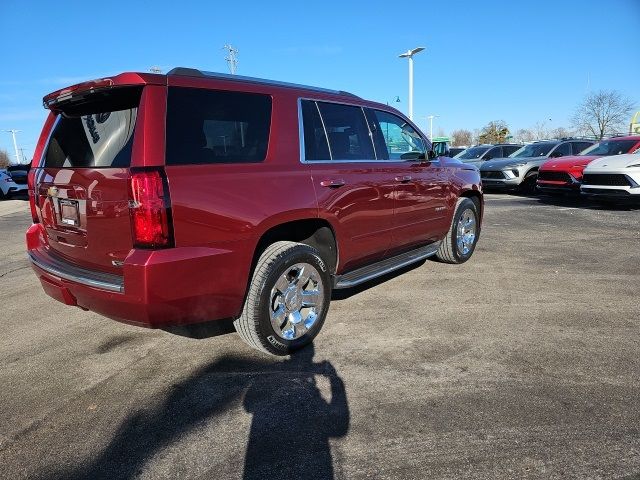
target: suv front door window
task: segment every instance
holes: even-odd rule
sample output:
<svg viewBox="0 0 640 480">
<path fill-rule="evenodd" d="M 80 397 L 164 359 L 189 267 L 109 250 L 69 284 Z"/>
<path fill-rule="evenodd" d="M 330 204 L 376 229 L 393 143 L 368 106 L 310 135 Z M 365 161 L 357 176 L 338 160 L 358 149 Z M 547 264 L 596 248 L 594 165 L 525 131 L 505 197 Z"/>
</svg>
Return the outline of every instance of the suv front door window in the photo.
<svg viewBox="0 0 640 480">
<path fill-rule="evenodd" d="M 380 111 L 375 111 L 375 115 L 378 122 L 379 128 L 385 142 L 389 159 L 394 160 L 424 159 L 426 150 L 424 141 L 414 128 L 401 118 L 386 112 Z"/>
<path fill-rule="evenodd" d="M 568 142 L 567 143 L 563 143 L 557 146 L 549 155 L 549 157 L 553 158 L 567 156 L 572 154 L 571 148 L 571 144 L 572 143 Z"/>
<path fill-rule="evenodd" d="M 499 158 L 502 158 L 502 148 L 498 146 L 492 148 L 484 155 L 483 160 L 487 160 Z"/>
</svg>

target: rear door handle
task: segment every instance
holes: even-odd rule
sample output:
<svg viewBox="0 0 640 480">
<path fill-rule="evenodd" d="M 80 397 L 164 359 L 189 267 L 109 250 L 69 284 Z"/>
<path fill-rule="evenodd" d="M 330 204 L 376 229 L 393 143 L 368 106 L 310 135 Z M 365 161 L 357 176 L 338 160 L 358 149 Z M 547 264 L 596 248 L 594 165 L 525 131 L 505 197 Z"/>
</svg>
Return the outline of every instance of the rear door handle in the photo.
<svg viewBox="0 0 640 480">
<path fill-rule="evenodd" d="M 395 180 L 402 183 L 406 183 L 411 181 L 412 179 L 412 177 L 408 175 L 404 175 L 406 176 L 399 176 L 395 177 Z"/>
<path fill-rule="evenodd" d="M 332 180 L 324 180 L 320 182 L 320 185 L 324 187 L 333 188 L 338 188 L 345 185 L 346 182 L 342 179 L 336 179 Z"/>
</svg>

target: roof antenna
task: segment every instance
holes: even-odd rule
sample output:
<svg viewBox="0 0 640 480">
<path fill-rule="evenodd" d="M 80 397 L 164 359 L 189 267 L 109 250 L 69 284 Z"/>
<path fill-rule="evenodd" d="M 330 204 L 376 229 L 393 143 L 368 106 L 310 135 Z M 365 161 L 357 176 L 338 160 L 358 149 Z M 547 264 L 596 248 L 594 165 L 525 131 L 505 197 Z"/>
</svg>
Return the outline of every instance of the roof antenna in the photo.
<svg viewBox="0 0 640 480">
<path fill-rule="evenodd" d="M 240 52 L 230 44 L 225 44 L 222 48 L 228 50 L 228 56 L 224 58 L 227 62 L 231 74 L 235 75 L 236 73 L 238 61 L 237 58 L 237 54 Z"/>
<path fill-rule="evenodd" d="M 162 72 L 162 68 L 158 66 L 153 66 L 148 70 L 152 73 L 157 74 L 161 74 Z"/>
</svg>

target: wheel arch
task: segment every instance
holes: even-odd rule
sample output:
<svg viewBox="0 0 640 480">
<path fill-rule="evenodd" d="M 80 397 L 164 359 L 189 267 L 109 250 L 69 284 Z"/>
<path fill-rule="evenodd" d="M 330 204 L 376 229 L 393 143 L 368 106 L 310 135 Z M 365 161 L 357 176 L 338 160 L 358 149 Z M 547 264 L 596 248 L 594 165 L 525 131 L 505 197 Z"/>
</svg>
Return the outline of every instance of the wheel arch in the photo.
<svg viewBox="0 0 640 480">
<path fill-rule="evenodd" d="M 330 273 L 334 275 L 338 263 L 339 253 L 337 237 L 332 225 L 326 220 L 319 218 L 304 218 L 285 222 L 272 226 L 263 233 L 258 240 L 254 252 L 252 261 L 251 272 L 252 273 L 258 259 L 267 246 L 277 241 L 290 241 L 302 243 L 310 246 L 318 250 Z"/>
<path fill-rule="evenodd" d="M 483 196 L 481 192 L 477 190 L 473 190 L 465 190 L 460 193 L 460 197 L 469 198 L 475 203 L 479 213 L 481 220 L 483 217 L 484 211 L 484 207 Z"/>
</svg>

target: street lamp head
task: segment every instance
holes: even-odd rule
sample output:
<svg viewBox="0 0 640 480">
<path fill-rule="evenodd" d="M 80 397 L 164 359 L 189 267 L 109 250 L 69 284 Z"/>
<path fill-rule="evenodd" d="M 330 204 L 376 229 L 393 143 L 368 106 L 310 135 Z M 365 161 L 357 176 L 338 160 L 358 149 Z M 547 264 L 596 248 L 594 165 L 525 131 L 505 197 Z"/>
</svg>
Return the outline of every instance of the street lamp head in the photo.
<svg viewBox="0 0 640 480">
<path fill-rule="evenodd" d="M 399 55 L 399 58 L 404 58 L 411 57 L 416 54 L 424 50 L 425 50 L 426 47 L 419 47 L 415 48 Z"/>
</svg>

